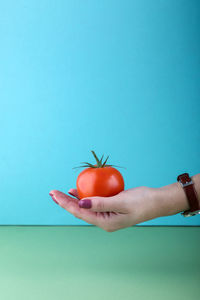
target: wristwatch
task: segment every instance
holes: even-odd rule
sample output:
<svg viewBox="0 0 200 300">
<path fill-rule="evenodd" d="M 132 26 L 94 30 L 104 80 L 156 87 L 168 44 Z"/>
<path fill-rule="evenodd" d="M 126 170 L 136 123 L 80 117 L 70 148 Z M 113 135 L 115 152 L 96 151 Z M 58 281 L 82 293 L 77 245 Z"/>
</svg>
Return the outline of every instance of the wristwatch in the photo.
<svg viewBox="0 0 200 300">
<path fill-rule="evenodd" d="M 190 208 L 190 209 L 181 213 L 184 217 L 194 216 L 195 215 L 200 214 L 200 199 L 198 199 L 198 196 L 194 186 L 194 183 L 190 177 L 188 173 L 182 173 L 184 174 L 180 174 L 177 178 L 177 181 L 180 183 L 183 188 L 187 198 Z"/>
</svg>

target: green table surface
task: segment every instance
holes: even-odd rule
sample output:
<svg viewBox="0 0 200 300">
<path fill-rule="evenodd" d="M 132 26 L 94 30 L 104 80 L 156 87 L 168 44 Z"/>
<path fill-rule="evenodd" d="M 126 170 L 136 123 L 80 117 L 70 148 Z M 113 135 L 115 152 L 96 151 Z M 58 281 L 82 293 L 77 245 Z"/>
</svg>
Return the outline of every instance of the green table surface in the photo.
<svg viewBox="0 0 200 300">
<path fill-rule="evenodd" d="M 127 300 L 132 299 L 163 299 L 188 299 L 199 299 L 200 289 L 200 227 L 157 227 L 135 226 L 110 233 L 94 226 L 0 226 L 0 300 L 29 300 L 74 299 L 78 300 L 121 299 Z"/>
</svg>

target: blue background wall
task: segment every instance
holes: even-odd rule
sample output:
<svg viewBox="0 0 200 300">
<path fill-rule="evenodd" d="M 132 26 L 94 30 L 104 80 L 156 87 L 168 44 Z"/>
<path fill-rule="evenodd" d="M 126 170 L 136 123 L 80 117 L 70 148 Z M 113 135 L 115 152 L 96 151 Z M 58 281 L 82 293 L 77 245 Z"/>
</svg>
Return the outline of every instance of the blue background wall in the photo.
<svg viewBox="0 0 200 300">
<path fill-rule="evenodd" d="M 71 169 L 82 161 L 94 161 L 90 150 L 95 150 L 98 155 L 110 155 L 109 163 L 124 166 L 128 169 L 119 169 L 124 176 L 126 189 L 142 185 L 157 187 L 173 183 L 180 172 L 188 172 L 192 175 L 200 173 L 200 102 L 199 98 L 200 86 L 200 8 L 199 1 L 156 0 L 120 1 L 113 0 L 47 1 L 7 1 L 0 1 L 0 168 L 0 224 L 86 224 L 53 203 L 48 194 L 51 189 L 57 189 L 65 192 L 74 187 L 79 172 Z M 155 219 L 140 225 L 200 225 L 200 216 L 185 218 L 180 215 Z"/>
</svg>

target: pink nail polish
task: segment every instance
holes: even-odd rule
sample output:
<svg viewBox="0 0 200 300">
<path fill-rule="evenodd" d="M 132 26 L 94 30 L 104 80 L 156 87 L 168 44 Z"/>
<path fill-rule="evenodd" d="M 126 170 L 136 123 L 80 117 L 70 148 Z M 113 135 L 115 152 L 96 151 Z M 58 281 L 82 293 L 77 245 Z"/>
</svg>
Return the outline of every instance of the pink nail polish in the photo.
<svg viewBox="0 0 200 300">
<path fill-rule="evenodd" d="M 79 207 L 84 208 L 88 208 L 88 209 L 92 207 L 92 203 L 90 199 L 86 199 L 84 200 L 80 200 L 79 203 Z"/>
</svg>

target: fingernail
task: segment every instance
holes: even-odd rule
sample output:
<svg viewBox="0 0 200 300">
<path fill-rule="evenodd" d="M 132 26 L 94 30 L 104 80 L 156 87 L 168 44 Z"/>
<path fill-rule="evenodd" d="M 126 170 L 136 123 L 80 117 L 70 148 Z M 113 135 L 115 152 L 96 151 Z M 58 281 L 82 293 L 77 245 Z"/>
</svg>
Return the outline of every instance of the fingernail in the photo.
<svg viewBox="0 0 200 300">
<path fill-rule="evenodd" d="M 49 194 L 54 202 L 57 204 L 58 204 L 58 203 L 55 198 L 53 194 L 51 193 L 49 193 Z"/>
<path fill-rule="evenodd" d="M 83 200 L 80 200 L 79 203 L 79 207 L 82 208 L 88 208 L 88 209 L 92 207 L 92 203 L 91 200 L 87 199 Z"/>
</svg>

